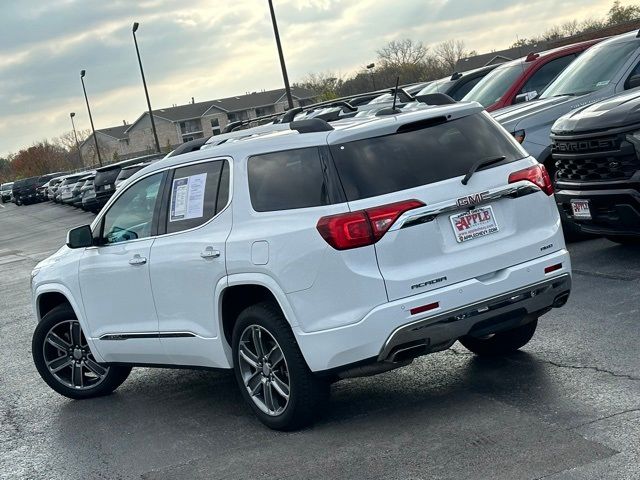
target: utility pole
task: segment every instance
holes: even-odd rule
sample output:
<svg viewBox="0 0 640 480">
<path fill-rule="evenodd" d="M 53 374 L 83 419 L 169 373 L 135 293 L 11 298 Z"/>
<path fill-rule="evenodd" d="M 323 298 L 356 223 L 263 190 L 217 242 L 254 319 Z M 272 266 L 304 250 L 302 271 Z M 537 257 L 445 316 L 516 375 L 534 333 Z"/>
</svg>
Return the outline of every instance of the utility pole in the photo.
<svg viewBox="0 0 640 480">
<path fill-rule="evenodd" d="M 289 109 L 293 109 L 294 107 L 286 66 L 283 53 L 276 19 L 272 0 L 268 0 L 272 22 L 279 56 L 282 72 L 288 103 Z"/>
<path fill-rule="evenodd" d="M 84 77 L 86 73 L 86 70 L 81 70 L 80 76 L 84 94 L 85 99 L 89 117 L 94 139 L 99 165 L 102 166 L 102 162 L 99 147 L 92 117 L 88 99 L 84 82 Z"/>
<path fill-rule="evenodd" d="M 136 51 L 144 88 L 152 129 L 153 134 L 157 153 L 161 153 L 161 150 L 154 119 L 150 102 L 150 100 L 144 73 L 137 41 L 136 35 L 136 31 L 138 30 L 139 25 L 138 21 L 133 24 L 132 31 Z"/>
</svg>

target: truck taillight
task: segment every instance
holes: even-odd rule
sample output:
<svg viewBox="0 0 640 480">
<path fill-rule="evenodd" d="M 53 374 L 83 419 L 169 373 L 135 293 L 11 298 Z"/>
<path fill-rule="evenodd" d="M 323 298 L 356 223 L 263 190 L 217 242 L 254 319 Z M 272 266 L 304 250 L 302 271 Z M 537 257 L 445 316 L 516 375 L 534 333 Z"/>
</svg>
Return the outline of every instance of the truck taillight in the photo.
<svg viewBox="0 0 640 480">
<path fill-rule="evenodd" d="M 508 182 L 513 183 L 520 181 L 528 181 L 536 185 L 544 192 L 548 195 L 553 195 L 554 189 L 549 175 L 544 165 L 540 164 L 528 168 L 514 172 L 509 175 Z"/>
<path fill-rule="evenodd" d="M 418 200 L 409 200 L 391 204 L 375 207 L 369 209 L 322 217 L 317 224 L 317 230 L 326 242 L 337 250 L 351 249 L 373 244 L 380 240 L 402 213 L 426 205 Z"/>
</svg>

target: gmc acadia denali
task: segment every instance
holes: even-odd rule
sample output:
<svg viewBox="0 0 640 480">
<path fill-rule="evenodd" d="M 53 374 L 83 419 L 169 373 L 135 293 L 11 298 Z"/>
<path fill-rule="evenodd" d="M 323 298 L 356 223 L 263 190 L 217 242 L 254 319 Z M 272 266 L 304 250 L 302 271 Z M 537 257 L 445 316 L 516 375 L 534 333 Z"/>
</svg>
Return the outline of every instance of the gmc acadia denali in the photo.
<svg viewBox="0 0 640 480">
<path fill-rule="evenodd" d="M 133 365 L 181 366 L 232 369 L 244 398 L 262 422 L 273 429 L 295 429 L 309 423 L 327 402 L 330 383 L 341 378 L 378 373 L 409 364 L 415 357 L 449 348 L 457 340 L 477 355 L 504 355 L 521 348 L 533 337 L 540 316 L 566 302 L 571 288 L 570 263 L 548 174 L 476 103 L 453 103 L 407 112 L 327 122 L 319 118 L 291 122 L 288 129 L 248 131 L 219 145 L 161 160 L 134 174 L 113 196 L 92 223 L 69 231 L 66 245 L 32 271 L 33 302 L 38 321 L 31 345 L 35 364 L 44 381 L 59 394 L 78 399 L 108 394 L 125 381 Z"/>
<path fill-rule="evenodd" d="M 558 190 L 556 197 L 561 216 L 568 222 L 573 222 L 584 232 L 604 235 L 619 243 L 640 243 L 640 92 L 634 90 L 575 111 L 557 120 L 552 128 L 553 156 L 557 173 L 556 180 Z"/>
</svg>

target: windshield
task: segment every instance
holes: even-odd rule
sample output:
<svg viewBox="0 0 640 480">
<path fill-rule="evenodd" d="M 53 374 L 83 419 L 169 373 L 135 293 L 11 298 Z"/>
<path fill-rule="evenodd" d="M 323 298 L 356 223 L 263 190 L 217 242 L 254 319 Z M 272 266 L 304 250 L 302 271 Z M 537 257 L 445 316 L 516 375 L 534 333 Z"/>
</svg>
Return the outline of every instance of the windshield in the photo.
<svg viewBox="0 0 640 480">
<path fill-rule="evenodd" d="M 450 77 L 446 77 L 448 78 L 438 80 L 431 83 L 422 89 L 417 95 L 424 95 L 434 93 L 447 93 L 447 84 L 450 80 Z"/>
<path fill-rule="evenodd" d="M 589 93 L 600 89 L 609 84 L 620 69 L 639 46 L 638 41 L 633 41 L 622 44 L 618 42 L 609 44 L 598 45 L 589 49 L 583 53 L 560 74 L 557 79 L 548 86 L 539 98 L 547 98 L 564 95 L 576 95 Z"/>
<path fill-rule="evenodd" d="M 523 66 L 520 61 L 516 64 L 504 65 L 493 70 L 482 79 L 462 100 L 465 101 L 477 101 L 486 108 L 499 101 L 509 88 L 523 72 Z"/>
</svg>

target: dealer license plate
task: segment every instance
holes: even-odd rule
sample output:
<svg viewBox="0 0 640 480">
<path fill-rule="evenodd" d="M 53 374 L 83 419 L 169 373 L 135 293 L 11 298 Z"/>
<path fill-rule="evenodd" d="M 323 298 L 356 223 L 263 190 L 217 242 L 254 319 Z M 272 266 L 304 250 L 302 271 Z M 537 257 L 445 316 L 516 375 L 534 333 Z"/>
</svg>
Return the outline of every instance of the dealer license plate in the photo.
<svg viewBox="0 0 640 480">
<path fill-rule="evenodd" d="M 476 208 L 466 212 L 450 216 L 450 220 L 452 225 L 456 241 L 460 243 L 489 235 L 496 233 L 499 229 L 491 206 L 485 206 Z"/>
<path fill-rule="evenodd" d="M 574 218 L 579 219 L 590 219 L 592 218 L 590 210 L 589 201 L 587 200 L 571 200 L 571 205 Z"/>
</svg>

